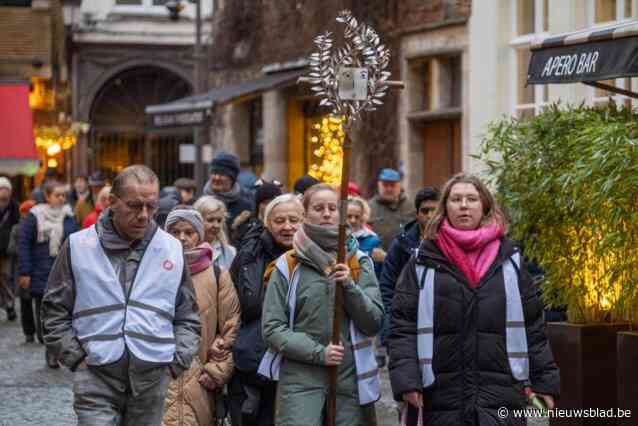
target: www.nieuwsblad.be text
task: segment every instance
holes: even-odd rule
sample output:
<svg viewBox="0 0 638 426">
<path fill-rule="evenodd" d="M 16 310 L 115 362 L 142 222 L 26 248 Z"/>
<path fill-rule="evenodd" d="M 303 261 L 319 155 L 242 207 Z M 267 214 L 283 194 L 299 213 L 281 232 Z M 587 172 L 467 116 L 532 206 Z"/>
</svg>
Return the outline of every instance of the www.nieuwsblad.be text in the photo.
<svg viewBox="0 0 638 426">
<path fill-rule="evenodd" d="M 631 410 L 618 408 L 604 409 L 596 408 L 574 409 L 563 409 L 541 410 L 532 408 L 517 410 L 511 410 L 505 407 L 498 408 L 498 415 L 501 419 L 510 417 L 517 418 L 536 418 L 540 417 L 551 418 L 615 418 L 619 419 L 624 418 L 631 418 L 632 415 Z"/>
</svg>

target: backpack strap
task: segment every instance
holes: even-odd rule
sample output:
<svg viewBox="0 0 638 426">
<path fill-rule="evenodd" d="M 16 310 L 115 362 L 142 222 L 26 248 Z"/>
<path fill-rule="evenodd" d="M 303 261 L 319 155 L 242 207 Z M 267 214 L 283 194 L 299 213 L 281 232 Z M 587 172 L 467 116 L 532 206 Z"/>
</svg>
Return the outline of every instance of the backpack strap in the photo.
<svg viewBox="0 0 638 426">
<path fill-rule="evenodd" d="M 292 276 L 292 272 L 297 264 L 297 260 L 294 254 L 294 250 L 290 250 L 285 253 L 286 259 L 288 266 L 288 276 L 290 277 Z M 272 273 L 276 268 L 278 258 L 276 258 L 267 265 L 264 272 L 263 278 L 266 286 L 268 282 Z"/>
<path fill-rule="evenodd" d="M 350 269 L 353 280 L 357 282 L 361 272 L 362 268 L 359 258 L 361 257 L 358 252 L 349 258 L 347 264 Z M 290 250 L 285 253 L 288 268 L 289 276 L 292 276 L 292 273 L 298 262 L 294 250 Z M 264 273 L 264 282 L 267 282 L 276 266 L 277 258 L 275 260 L 269 263 Z"/>
</svg>

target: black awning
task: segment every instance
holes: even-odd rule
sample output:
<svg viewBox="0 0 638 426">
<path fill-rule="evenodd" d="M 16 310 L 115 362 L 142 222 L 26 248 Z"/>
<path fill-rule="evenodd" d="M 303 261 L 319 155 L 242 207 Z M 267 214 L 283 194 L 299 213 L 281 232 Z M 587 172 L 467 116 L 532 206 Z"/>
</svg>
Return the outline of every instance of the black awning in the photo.
<svg viewBox="0 0 638 426">
<path fill-rule="evenodd" d="M 156 105 L 150 105 L 145 108 L 149 128 L 156 129 L 171 127 L 201 125 L 206 121 L 210 111 L 215 106 L 225 104 L 247 96 L 255 95 L 261 92 L 294 84 L 299 77 L 306 72 L 302 68 L 297 70 L 267 74 L 260 78 L 233 85 L 224 86 L 213 89 L 206 93 L 191 96 L 167 103 Z"/>
<path fill-rule="evenodd" d="M 638 76 L 638 21 L 630 21 L 614 25 L 554 36 L 539 41 L 532 45 L 532 55 L 528 71 L 527 84 L 534 84 L 588 82 L 592 82 L 617 78 Z"/>
</svg>

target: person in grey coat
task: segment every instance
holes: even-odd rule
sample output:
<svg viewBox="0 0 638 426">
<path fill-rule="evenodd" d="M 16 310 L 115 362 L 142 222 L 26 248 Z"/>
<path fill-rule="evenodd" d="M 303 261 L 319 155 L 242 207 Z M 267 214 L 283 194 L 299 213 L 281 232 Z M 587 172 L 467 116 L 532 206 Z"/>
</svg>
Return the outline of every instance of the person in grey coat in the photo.
<svg viewBox="0 0 638 426">
<path fill-rule="evenodd" d="M 194 290 L 179 242 L 158 227 L 152 218 L 158 207 L 159 185 L 157 175 L 146 166 L 134 165 L 124 169 L 114 180 L 110 197 L 110 207 L 104 211 L 95 225 L 72 235 L 64 244 L 51 272 L 42 304 L 42 314 L 46 346 L 58 355 L 60 363 L 74 372 L 74 408 L 80 425 L 160 425 L 168 383 L 189 368 L 199 346 L 200 336 L 200 322 Z"/>
</svg>

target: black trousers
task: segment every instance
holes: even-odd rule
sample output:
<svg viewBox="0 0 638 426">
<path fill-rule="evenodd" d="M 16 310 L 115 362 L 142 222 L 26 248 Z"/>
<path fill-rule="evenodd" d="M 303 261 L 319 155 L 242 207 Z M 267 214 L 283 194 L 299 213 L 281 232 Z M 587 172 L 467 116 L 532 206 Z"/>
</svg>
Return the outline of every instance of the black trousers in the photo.
<svg viewBox="0 0 638 426">
<path fill-rule="evenodd" d="M 230 414 L 233 426 L 275 426 L 274 411 L 276 396 L 277 383 L 269 380 L 258 378 L 256 374 L 241 373 L 236 370 L 228 386 Z M 258 398 L 254 410 L 248 410 L 248 406 L 254 403 L 249 400 L 256 397 Z M 252 411 L 252 415 L 246 413 Z"/>
<path fill-rule="evenodd" d="M 33 296 L 29 298 L 20 297 L 20 299 L 22 328 L 25 336 L 32 336 L 36 333 L 39 342 L 43 343 L 42 324 L 40 316 L 40 312 L 42 299 L 42 296 L 37 296 Z M 34 304 L 35 306 L 35 313 L 34 310 Z"/>
</svg>

